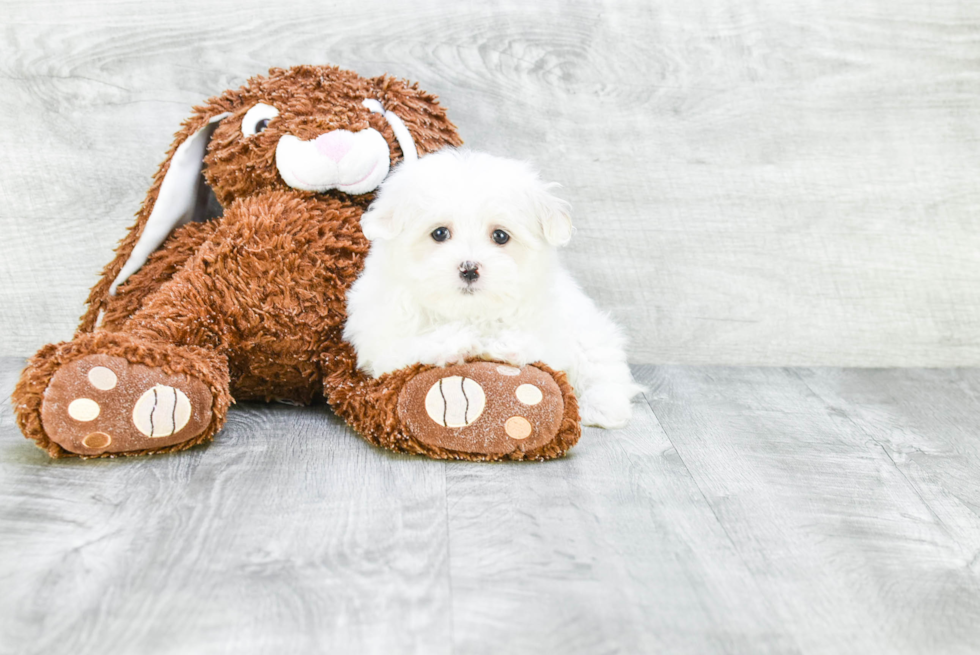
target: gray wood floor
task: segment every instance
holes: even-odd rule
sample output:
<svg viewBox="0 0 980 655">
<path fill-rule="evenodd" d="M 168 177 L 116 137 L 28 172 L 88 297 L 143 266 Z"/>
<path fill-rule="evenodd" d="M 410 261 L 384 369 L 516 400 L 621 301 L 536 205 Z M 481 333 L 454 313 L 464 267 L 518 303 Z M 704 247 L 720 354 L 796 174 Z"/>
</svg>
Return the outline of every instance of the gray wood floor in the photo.
<svg viewBox="0 0 980 655">
<path fill-rule="evenodd" d="M 980 378 L 978 370 L 906 370 L 638 367 L 635 372 L 650 389 L 626 431 L 588 431 L 568 459 L 542 464 L 490 465 L 439 462 L 390 454 L 360 442 L 326 408 L 238 405 L 214 444 L 176 455 L 137 459 L 52 461 L 18 434 L 7 398 L 23 360 L 0 361 L 0 653 L 425 653 L 976 653 L 980 642 Z"/>
</svg>

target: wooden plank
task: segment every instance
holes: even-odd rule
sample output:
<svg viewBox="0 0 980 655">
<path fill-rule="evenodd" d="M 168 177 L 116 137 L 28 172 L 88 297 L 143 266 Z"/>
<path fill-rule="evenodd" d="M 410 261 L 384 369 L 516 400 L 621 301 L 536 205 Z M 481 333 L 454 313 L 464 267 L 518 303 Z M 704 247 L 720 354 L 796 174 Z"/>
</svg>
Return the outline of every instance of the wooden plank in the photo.
<svg viewBox="0 0 980 655">
<path fill-rule="evenodd" d="M 901 371 L 877 369 L 815 369 L 799 371 L 805 384 L 833 408 L 846 407 L 846 417 L 894 462 L 955 544 L 955 561 L 976 574 L 980 574 L 980 439 L 980 372 L 975 369 L 910 369 Z"/>
<path fill-rule="evenodd" d="M 809 389 L 793 369 L 644 368 L 642 378 L 652 388 L 651 405 L 761 589 L 770 600 L 778 621 L 793 635 L 803 652 L 925 652 L 968 653 L 980 642 L 980 576 L 966 559 L 966 548 L 875 440 L 854 423 L 849 403 L 828 403 Z M 906 393 L 889 396 L 889 410 L 898 414 L 915 398 Z M 960 426 L 977 424 L 975 416 Z"/>
<path fill-rule="evenodd" d="M 327 409 L 239 405 L 230 414 L 228 425 L 212 445 L 172 456 L 133 459 L 53 461 L 17 434 L 5 399 L 0 432 L 0 642 L 0 653 L 106 653 L 271 652 L 446 653 L 451 639 L 444 464 L 421 459 L 395 456 L 372 448 L 347 432 Z M 22 363 L 7 358 L 2 366 L 5 398 Z"/>
<path fill-rule="evenodd" d="M 0 133 L 0 298 L 0 355 L 26 356 L 46 342 L 70 337 L 89 286 L 129 224 L 168 143 L 191 105 L 274 65 L 333 62 L 373 75 L 388 72 L 416 80 L 441 96 L 470 146 L 536 161 L 547 177 L 563 183 L 580 231 L 564 255 L 587 289 L 629 329 L 636 362 L 892 365 L 980 365 L 980 236 L 974 219 L 980 209 L 979 84 L 980 4 L 970 0 L 860 0 L 757 2 L 698 0 L 664 3 L 602 0 L 464 3 L 370 0 L 344 5 L 303 0 L 272 10 L 259 0 L 77 1 L 5 1 L 0 56 L 0 111 L 17 123 Z"/>
<path fill-rule="evenodd" d="M 628 429 L 610 432 L 589 428 L 568 458 L 557 462 L 476 467 L 465 463 L 452 464 L 447 471 L 455 649 L 467 653 L 784 653 L 796 651 L 791 636 L 776 622 L 774 611 L 649 408 L 636 403 L 636 414 Z"/>
<path fill-rule="evenodd" d="M 980 449 L 975 438 L 980 407 L 980 373 L 974 370 L 848 371 L 833 370 L 637 367 L 638 377 L 652 389 L 627 430 L 588 430 L 567 459 L 544 463 L 485 465 L 404 457 L 366 446 L 323 407 L 237 406 L 215 444 L 176 455 L 137 459 L 52 461 L 17 433 L 7 397 L 24 361 L 6 357 L 0 364 L 0 653 L 138 652 L 589 653 L 971 653 L 980 641 L 980 490 Z"/>
</svg>

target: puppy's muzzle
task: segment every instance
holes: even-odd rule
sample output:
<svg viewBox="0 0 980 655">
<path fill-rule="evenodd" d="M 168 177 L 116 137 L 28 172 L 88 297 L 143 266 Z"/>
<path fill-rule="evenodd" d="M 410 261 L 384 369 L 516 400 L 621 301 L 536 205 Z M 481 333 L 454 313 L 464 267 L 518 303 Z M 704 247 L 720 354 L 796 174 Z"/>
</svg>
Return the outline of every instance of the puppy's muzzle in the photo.
<svg viewBox="0 0 980 655">
<path fill-rule="evenodd" d="M 458 269 L 459 271 L 460 278 L 464 280 L 467 284 L 471 284 L 479 278 L 479 264 L 471 261 L 465 261 L 460 264 Z"/>
</svg>

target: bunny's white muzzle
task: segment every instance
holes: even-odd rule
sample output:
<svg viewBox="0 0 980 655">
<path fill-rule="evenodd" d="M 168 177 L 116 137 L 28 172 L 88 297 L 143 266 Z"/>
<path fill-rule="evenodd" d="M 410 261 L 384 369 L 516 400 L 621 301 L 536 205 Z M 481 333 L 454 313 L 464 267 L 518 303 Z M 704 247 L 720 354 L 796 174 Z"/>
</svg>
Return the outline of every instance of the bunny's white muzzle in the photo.
<svg viewBox="0 0 980 655">
<path fill-rule="evenodd" d="M 374 190 L 388 174 L 390 166 L 390 149 L 384 137 L 372 127 L 359 131 L 335 130 L 325 133 L 310 141 L 304 141 L 292 135 L 286 134 L 281 137 L 276 148 L 276 164 L 281 177 L 291 188 L 319 192 L 335 189 L 351 194 L 363 194 Z"/>
<path fill-rule="evenodd" d="M 284 135 L 280 138 L 276 152 L 276 163 L 281 177 L 291 188 L 319 192 L 335 189 L 354 195 L 372 192 L 386 178 L 390 167 L 390 149 L 384 137 L 372 127 L 359 131 L 335 130 L 325 133 L 310 141 L 303 141 L 292 135 Z M 365 99 L 362 104 L 373 113 L 381 114 L 393 130 L 406 162 L 415 162 L 418 157 L 414 140 L 401 119 L 393 112 L 384 110 L 380 102 L 374 99 Z"/>
</svg>

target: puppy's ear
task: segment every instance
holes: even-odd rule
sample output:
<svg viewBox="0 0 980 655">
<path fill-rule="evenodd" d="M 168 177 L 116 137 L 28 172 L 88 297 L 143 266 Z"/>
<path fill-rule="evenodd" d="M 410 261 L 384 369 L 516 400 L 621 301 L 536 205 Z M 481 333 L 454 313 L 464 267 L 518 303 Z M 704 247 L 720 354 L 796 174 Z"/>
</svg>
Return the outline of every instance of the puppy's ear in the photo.
<svg viewBox="0 0 980 655">
<path fill-rule="evenodd" d="M 363 234 L 369 241 L 380 240 L 391 240 L 401 232 L 403 223 L 395 209 L 394 203 L 386 202 L 384 198 L 378 198 L 362 216 L 360 223 Z"/>
<path fill-rule="evenodd" d="M 381 185 L 374 200 L 361 217 L 360 223 L 362 232 L 369 241 L 380 240 L 390 240 L 398 236 L 404 228 L 408 219 L 416 215 L 414 192 L 418 184 L 417 167 L 408 162 L 401 162 Z"/>
<path fill-rule="evenodd" d="M 543 235 L 549 244 L 555 246 L 564 246 L 569 242 L 574 232 L 570 214 L 570 206 L 568 202 L 555 196 L 551 191 L 561 185 L 556 183 L 538 184 L 532 193 L 532 198 L 535 214 L 538 218 Z"/>
</svg>

